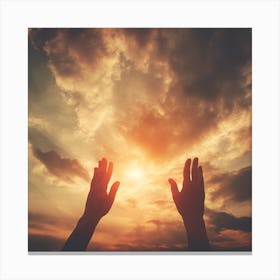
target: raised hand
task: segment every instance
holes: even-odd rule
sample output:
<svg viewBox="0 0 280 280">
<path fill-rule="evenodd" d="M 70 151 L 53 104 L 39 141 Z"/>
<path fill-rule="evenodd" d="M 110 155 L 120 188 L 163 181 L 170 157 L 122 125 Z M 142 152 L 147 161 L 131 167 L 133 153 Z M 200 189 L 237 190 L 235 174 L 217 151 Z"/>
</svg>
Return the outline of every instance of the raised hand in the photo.
<svg viewBox="0 0 280 280">
<path fill-rule="evenodd" d="M 74 230 L 69 237 L 64 246 L 62 250 L 67 251 L 85 251 L 90 240 L 99 221 L 102 217 L 108 213 L 111 208 L 113 203 L 120 183 L 118 181 L 113 184 L 108 194 L 107 191 L 107 187 L 111 177 L 113 169 L 113 165 L 111 161 L 107 167 L 107 161 L 104 157 L 99 163 L 98 167 L 94 168 L 94 174 L 93 178 L 91 182 L 90 190 L 88 195 L 85 208 L 84 213 L 78 222 Z"/>
<path fill-rule="evenodd" d="M 189 249 L 194 250 L 209 250 L 210 248 L 205 228 L 205 224 L 203 219 L 204 209 L 204 202 L 205 196 L 204 187 L 204 183 L 202 167 L 198 165 L 198 158 L 193 159 L 192 169 L 191 166 L 191 159 L 187 159 L 183 171 L 183 185 L 181 191 L 179 191 L 177 184 L 172 178 L 168 180 L 171 186 L 171 190 L 174 202 L 178 211 L 182 217 L 188 234 L 188 243 Z"/>
<path fill-rule="evenodd" d="M 192 169 L 190 173 L 191 159 L 187 159 L 184 166 L 183 175 L 183 186 L 181 191 L 178 190 L 177 184 L 174 180 L 170 178 L 169 182 L 171 186 L 172 196 L 178 211 L 184 219 L 191 220 L 195 220 L 203 217 L 204 209 L 204 201 L 205 197 L 204 188 L 204 184 L 202 168 L 200 165 L 198 168 L 198 158 L 195 158 L 193 161 Z M 191 172 L 191 177 L 189 176 Z"/>
<path fill-rule="evenodd" d="M 91 182 L 90 192 L 89 193 L 87 199 L 84 215 L 87 219 L 96 219 L 98 220 L 108 213 L 114 201 L 116 193 L 118 189 L 120 183 L 118 181 L 113 184 L 108 194 L 107 191 L 107 187 L 111 177 L 113 169 L 113 163 L 109 161 L 109 165 L 107 167 L 107 161 L 104 157 L 99 163 L 98 167 L 94 168 L 94 175 Z"/>
</svg>

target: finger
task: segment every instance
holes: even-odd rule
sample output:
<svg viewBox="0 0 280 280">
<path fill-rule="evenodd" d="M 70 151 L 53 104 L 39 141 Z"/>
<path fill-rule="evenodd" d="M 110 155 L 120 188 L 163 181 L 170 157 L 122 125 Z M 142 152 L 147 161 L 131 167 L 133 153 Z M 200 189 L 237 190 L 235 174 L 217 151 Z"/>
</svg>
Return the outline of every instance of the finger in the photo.
<svg viewBox="0 0 280 280">
<path fill-rule="evenodd" d="M 199 166 L 198 169 L 198 179 L 199 187 L 200 187 L 203 192 L 204 190 L 204 184 L 203 171 L 201 166 Z"/>
<path fill-rule="evenodd" d="M 196 158 L 198 157 L 194 158 L 192 166 L 192 181 L 196 181 L 197 180 L 198 168 L 198 158 Z"/>
<path fill-rule="evenodd" d="M 95 167 L 94 169 L 92 181 L 93 181 L 97 182 L 95 181 L 100 180 L 102 167 L 102 160 L 99 160 L 98 163 L 98 167 Z"/>
<path fill-rule="evenodd" d="M 115 198 L 115 197 L 119 187 L 120 183 L 119 181 L 116 181 L 112 186 L 108 195 L 112 206 L 113 203 Z"/>
<path fill-rule="evenodd" d="M 106 178 L 107 184 L 109 182 L 113 171 L 113 163 L 111 162 L 109 162 L 108 171 L 107 169 Z"/>
<path fill-rule="evenodd" d="M 168 181 L 171 187 L 172 197 L 173 195 L 173 198 L 174 202 L 177 197 L 179 193 L 179 191 L 177 185 L 177 184 L 173 179 L 169 178 Z"/>
<path fill-rule="evenodd" d="M 93 176 L 96 176 L 98 172 L 98 168 L 96 167 L 94 167 L 94 171 L 93 174 L 94 172 Z"/>
<path fill-rule="evenodd" d="M 93 174 L 94 172 L 93 176 L 92 181 L 97 179 L 97 178 L 99 174 L 98 170 L 99 171 L 100 170 L 96 167 L 95 166 L 94 170 Z"/>
<path fill-rule="evenodd" d="M 91 183 L 92 183 L 98 179 L 99 175 L 99 168 L 95 167 L 94 169 L 92 181 Z"/>
<path fill-rule="evenodd" d="M 101 174 L 104 175 L 105 175 L 107 167 L 107 162 L 106 158 L 103 158 L 101 161 L 100 170 L 101 168 Z"/>
<path fill-rule="evenodd" d="M 190 171 L 191 159 L 187 159 L 184 166 L 183 173 L 183 190 L 185 186 L 186 188 L 186 183 L 187 185 L 190 181 Z"/>
<path fill-rule="evenodd" d="M 91 182 L 90 188 L 90 192 L 91 194 L 94 188 L 95 183 L 94 185 L 94 183 L 98 180 L 99 172 L 98 174 L 99 169 L 96 167 L 95 166 L 94 170 L 93 174 L 94 172 Z"/>
</svg>

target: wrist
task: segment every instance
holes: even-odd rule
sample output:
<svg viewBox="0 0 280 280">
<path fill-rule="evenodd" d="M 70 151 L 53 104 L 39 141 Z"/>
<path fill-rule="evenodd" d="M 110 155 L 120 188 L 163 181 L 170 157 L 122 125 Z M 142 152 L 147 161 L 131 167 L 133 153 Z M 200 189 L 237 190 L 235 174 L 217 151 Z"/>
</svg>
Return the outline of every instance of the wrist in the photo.
<svg viewBox="0 0 280 280">
<path fill-rule="evenodd" d="M 210 247 L 209 242 L 206 231 L 205 224 L 203 217 L 204 216 L 200 216 L 195 218 L 190 219 L 186 217 L 183 217 L 184 223 L 186 229 L 188 240 L 188 246 L 189 250 L 200 251 L 206 251 L 210 250 Z"/>
<path fill-rule="evenodd" d="M 191 217 L 186 216 L 182 216 L 184 224 L 185 224 L 186 228 L 195 228 L 199 226 L 205 226 L 204 220 L 203 216 Z"/>
<path fill-rule="evenodd" d="M 93 226 L 95 227 L 97 225 L 101 218 L 91 215 L 90 215 L 87 213 L 83 213 L 83 214 L 80 219 L 79 222 L 81 224 L 87 226 Z"/>
</svg>

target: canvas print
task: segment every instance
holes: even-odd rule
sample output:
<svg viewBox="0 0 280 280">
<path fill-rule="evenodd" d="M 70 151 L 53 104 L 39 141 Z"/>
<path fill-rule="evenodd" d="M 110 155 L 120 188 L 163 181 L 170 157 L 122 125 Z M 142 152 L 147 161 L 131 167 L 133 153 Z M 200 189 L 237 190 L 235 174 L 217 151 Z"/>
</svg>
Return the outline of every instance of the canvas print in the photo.
<svg viewBox="0 0 280 280">
<path fill-rule="evenodd" d="M 248 28 L 28 28 L 28 252 L 101 252 L 152 252 L 227 251 L 252 251 L 252 30 Z"/>
</svg>

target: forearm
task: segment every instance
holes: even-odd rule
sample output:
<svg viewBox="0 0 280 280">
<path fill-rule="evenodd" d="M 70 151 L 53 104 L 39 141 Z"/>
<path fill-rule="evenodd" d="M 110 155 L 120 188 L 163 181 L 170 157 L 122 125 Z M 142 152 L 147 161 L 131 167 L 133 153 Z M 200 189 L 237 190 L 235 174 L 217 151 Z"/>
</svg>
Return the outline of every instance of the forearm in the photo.
<svg viewBox="0 0 280 280">
<path fill-rule="evenodd" d="M 99 221 L 99 219 L 90 219 L 83 215 L 79 220 L 74 230 L 69 237 L 64 246 L 62 250 L 65 251 L 85 251 L 90 240 L 92 236 Z"/>
<path fill-rule="evenodd" d="M 191 251 L 208 251 L 210 250 L 210 246 L 206 231 L 205 224 L 203 217 L 193 220 L 188 220 L 187 218 L 183 218 L 184 224 L 187 232 L 188 244 L 188 249 Z"/>
</svg>

